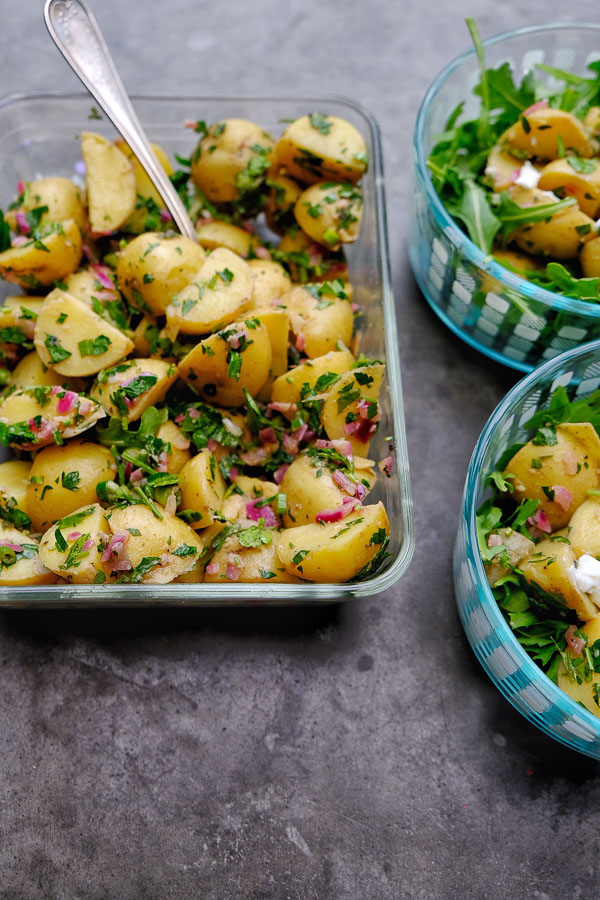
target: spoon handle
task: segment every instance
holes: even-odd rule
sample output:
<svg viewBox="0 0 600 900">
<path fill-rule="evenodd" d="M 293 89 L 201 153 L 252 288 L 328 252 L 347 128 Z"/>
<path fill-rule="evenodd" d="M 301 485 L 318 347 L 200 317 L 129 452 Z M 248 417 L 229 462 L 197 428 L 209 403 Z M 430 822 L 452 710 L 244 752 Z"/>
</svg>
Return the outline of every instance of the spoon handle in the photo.
<svg viewBox="0 0 600 900">
<path fill-rule="evenodd" d="M 197 241 L 194 227 L 180 198 L 158 160 L 145 134 L 121 81 L 105 41 L 93 16 L 84 0 L 45 0 L 44 15 L 49 33 L 69 64 L 132 150 L 161 196 L 181 234 Z"/>
</svg>

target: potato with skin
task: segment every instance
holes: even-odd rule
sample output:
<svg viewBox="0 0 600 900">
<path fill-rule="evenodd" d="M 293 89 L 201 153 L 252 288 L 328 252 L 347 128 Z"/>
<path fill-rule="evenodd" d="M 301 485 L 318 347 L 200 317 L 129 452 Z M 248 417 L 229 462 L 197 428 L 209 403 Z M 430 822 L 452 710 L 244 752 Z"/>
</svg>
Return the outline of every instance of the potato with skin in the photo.
<svg viewBox="0 0 600 900">
<path fill-rule="evenodd" d="M 510 154 L 502 142 L 495 145 L 489 153 L 485 170 L 485 176 L 496 192 L 504 190 L 511 186 L 521 169 L 523 162 L 522 160 Z"/>
<path fill-rule="evenodd" d="M 75 221 L 81 230 L 85 230 L 87 219 L 85 209 L 80 189 L 71 179 L 62 177 L 50 177 L 26 183 L 20 206 L 6 212 L 5 218 L 11 229 L 16 232 L 20 232 L 18 213 L 26 214 L 45 205 L 48 210 L 40 215 L 39 225 L 45 225 L 51 222 L 61 222 L 71 219 Z"/>
<path fill-rule="evenodd" d="M 278 247 L 278 251 L 283 257 L 290 272 L 293 282 L 316 282 L 338 278 L 347 283 L 348 279 L 347 265 L 344 259 L 342 251 L 334 252 L 317 243 L 300 229 L 296 224 L 290 228 L 283 236 Z"/>
<path fill-rule="evenodd" d="M 520 562 L 519 567 L 527 581 L 531 584 L 538 585 L 545 591 L 562 600 L 567 606 L 576 611 L 577 615 L 584 620 L 589 619 L 598 613 L 598 609 L 592 602 L 588 595 L 578 590 L 573 584 L 567 571 L 575 564 L 575 556 L 571 547 L 567 544 L 554 542 L 550 540 L 542 540 L 535 547 L 535 551 Z"/>
<path fill-rule="evenodd" d="M 114 479 L 117 469 L 116 464 L 109 449 L 99 444 L 81 439 L 76 439 L 59 446 L 48 446 L 38 453 L 32 463 L 27 491 L 27 507 L 31 510 L 30 517 L 35 531 L 43 532 L 55 521 L 66 516 L 80 508 L 97 502 L 96 486 L 100 482 Z"/>
<path fill-rule="evenodd" d="M 156 437 L 170 444 L 170 450 L 167 450 L 167 471 L 172 474 L 178 474 L 191 457 L 190 442 L 177 425 L 169 419 L 157 429 Z"/>
<path fill-rule="evenodd" d="M 128 422 L 136 421 L 147 408 L 161 402 L 177 377 L 177 370 L 174 365 L 156 358 L 131 360 L 100 372 L 90 392 L 90 397 L 102 405 L 110 416 L 125 417 Z"/>
<path fill-rule="evenodd" d="M 591 680 L 587 681 L 581 677 L 582 668 L 577 667 L 568 672 L 561 661 L 558 673 L 558 686 L 574 700 L 583 704 L 593 715 L 600 716 L 599 698 L 600 684 L 600 674 L 591 671 Z M 600 615 L 596 615 L 587 621 L 578 629 L 587 636 L 587 649 L 591 648 L 600 637 Z M 580 657 L 575 657 L 568 647 L 567 651 L 575 664 Z M 581 685 L 577 680 L 578 674 L 581 679 Z"/>
<path fill-rule="evenodd" d="M 0 464 L 0 519 L 5 519 L 19 525 L 19 527 L 28 527 L 27 492 L 31 462 L 23 460 L 8 460 Z"/>
<path fill-rule="evenodd" d="M 0 430 L 6 429 L 3 442 L 19 449 L 38 450 L 43 446 L 79 435 L 92 426 L 107 413 L 97 402 L 82 395 L 56 386 L 51 387 L 38 385 L 14 392 L 0 400 Z"/>
<path fill-rule="evenodd" d="M 358 367 L 344 374 L 329 390 L 321 411 L 321 420 L 329 439 L 345 439 L 350 443 L 355 454 L 362 455 L 367 453 L 371 437 L 375 433 L 379 413 L 378 400 L 385 368 L 382 364 Z M 353 426 L 355 422 L 359 424 L 354 431 L 347 426 Z"/>
<path fill-rule="evenodd" d="M 120 229 L 133 213 L 137 202 L 136 185 L 133 165 L 124 153 L 105 137 L 93 132 L 83 132 L 81 138 L 81 150 L 86 169 L 86 182 L 90 228 L 94 234 L 110 234 Z"/>
<path fill-rule="evenodd" d="M 539 189 L 553 192 L 557 197 L 562 198 L 568 196 L 575 199 L 580 210 L 592 219 L 597 217 L 600 207 L 600 160 L 584 160 L 567 156 L 567 157 L 551 161 L 542 170 L 538 184 Z"/>
<path fill-rule="evenodd" d="M 0 327 L 10 324 L 20 329 L 29 339 L 33 338 L 36 320 L 43 302 L 44 298 L 35 296 L 24 296 L 9 296 L 5 298 L 2 306 L 0 306 Z M 5 314 L 12 317 L 11 323 L 4 319 Z"/>
<path fill-rule="evenodd" d="M 292 283 L 289 275 L 281 264 L 273 260 L 251 259 L 247 264 L 250 269 L 253 285 L 252 297 L 249 309 L 261 309 L 271 307 L 274 301 L 281 300 L 284 304 L 285 298 L 292 288 Z"/>
<path fill-rule="evenodd" d="M 200 396 L 209 403 L 216 403 L 228 407 L 242 406 L 245 402 L 244 387 L 254 398 L 268 379 L 272 358 L 271 345 L 267 328 L 259 323 L 250 327 L 246 324 L 253 319 L 234 322 L 223 330 L 200 341 L 180 362 L 178 368 L 179 376 Z M 239 371 L 232 366 L 239 363 Z"/>
<path fill-rule="evenodd" d="M 273 384 L 271 398 L 272 402 L 288 404 L 293 408 L 282 413 L 291 420 L 295 413 L 295 406 L 301 398 L 303 386 L 307 384 L 309 389 L 313 389 L 321 376 L 329 373 L 339 375 L 343 374 L 354 366 L 355 358 L 349 349 L 338 351 L 332 351 L 291 368 L 284 374 L 278 377 Z"/>
<path fill-rule="evenodd" d="M 506 466 L 503 474 L 505 478 L 511 477 L 513 488 L 512 497 L 518 504 L 524 499 L 538 499 L 539 508 L 547 517 L 553 532 L 566 526 L 577 508 L 588 499 L 588 491 L 599 489 L 600 439 L 591 423 L 564 423 L 556 427 L 556 444 L 536 445 L 530 441 L 515 454 Z M 556 488 L 566 489 L 570 498 L 562 494 L 562 505 L 549 497 L 556 494 Z"/>
<path fill-rule="evenodd" d="M 298 183 L 282 172 L 268 176 L 267 185 L 271 188 L 265 206 L 265 213 L 267 222 L 270 228 L 277 233 L 282 234 L 294 221 L 294 207 L 303 189 Z"/>
<path fill-rule="evenodd" d="M 275 536 L 276 552 L 287 571 L 306 580 L 330 583 L 338 583 L 350 580 L 371 564 L 374 558 L 385 544 L 390 533 L 390 526 L 384 506 L 381 502 L 374 505 L 360 507 L 338 522 L 323 524 L 310 524 L 284 530 Z"/>
<path fill-rule="evenodd" d="M 565 152 L 579 157 L 588 158 L 593 156 L 596 150 L 583 123 L 572 114 L 560 109 L 545 106 L 540 108 L 526 111 L 520 116 L 518 121 L 505 132 L 500 142 L 510 152 L 511 148 L 527 153 L 529 157 L 544 160 L 551 160 L 559 158 Z"/>
<path fill-rule="evenodd" d="M 15 586 L 20 587 L 33 585 L 52 584 L 57 580 L 55 574 L 47 569 L 41 562 L 39 552 L 39 545 L 36 540 L 14 528 L 0 523 L 0 587 Z"/>
<path fill-rule="evenodd" d="M 579 258 L 584 277 L 600 277 L 600 237 L 594 237 L 581 248 Z"/>
<path fill-rule="evenodd" d="M 287 496 L 287 512 L 283 517 L 283 524 L 287 529 L 315 522 L 317 514 L 323 510 L 341 508 L 351 494 L 339 487 L 332 476 L 336 469 L 331 470 L 324 459 L 304 453 L 295 458 L 285 473 L 279 489 Z M 376 477 L 372 467 L 373 463 L 368 460 L 360 460 L 365 468 L 359 468 L 356 464 L 357 460 L 355 464 L 355 472 L 353 476 L 344 475 L 356 484 L 360 484 L 365 491 L 365 496 L 375 483 Z"/>
<path fill-rule="evenodd" d="M 177 293 L 186 287 L 205 263 L 206 255 L 202 248 L 192 240 L 180 235 L 168 236 L 159 232 L 147 232 L 133 239 L 119 254 L 116 273 L 119 287 L 131 305 L 141 312 L 158 315 L 164 314 L 172 299 Z"/>
<path fill-rule="evenodd" d="M 318 288 L 306 285 L 294 287 L 284 301 L 289 312 L 291 329 L 296 339 L 296 346 L 312 360 L 338 348 L 340 342 L 346 345 L 351 343 L 353 331 L 354 317 L 350 302 L 335 295 L 326 284 Z"/>
<path fill-rule="evenodd" d="M 195 529 L 205 528 L 213 523 L 215 519 L 215 513 L 220 513 L 223 502 L 226 486 L 218 466 L 216 457 L 209 451 L 204 449 L 186 463 L 180 471 L 182 499 L 179 509 L 190 510 L 200 515 L 198 519 L 190 522 L 191 527 Z"/>
<path fill-rule="evenodd" d="M 101 559 L 103 551 L 109 540 L 111 534 L 105 511 L 97 502 L 79 508 L 60 520 L 45 532 L 40 542 L 40 559 L 47 568 L 57 575 L 74 584 L 104 583 L 111 576 L 110 568 Z"/>
<path fill-rule="evenodd" d="M 149 218 L 147 205 L 148 201 L 160 209 L 164 209 L 165 205 L 163 199 L 150 180 L 143 167 L 127 143 L 122 139 L 118 139 L 113 143 L 129 160 L 133 168 L 137 198 L 135 210 L 124 225 L 124 230 L 136 233 L 142 233 L 148 229 L 147 218 L 154 219 L 152 214 Z M 169 176 L 173 174 L 173 168 L 164 150 L 155 143 L 151 142 L 151 146 L 161 166 Z"/>
<path fill-rule="evenodd" d="M 287 371 L 288 353 L 289 317 L 286 309 L 272 308 L 258 308 L 251 311 L 252 319 L 257 319 L 267 330 L 271 347 L 271 359 L 270 375 L 278 377 Z"/>
<path fill-rule="evenodd" d="M 591 106 L 587 112 L 583 120 L 583 124 L 591 136 L 591 137 L 596 139 L 600 137 L 600 106 Z"/>
<path fill-rule="evenodd" d="M 196 232 L 200 246 L 208 250 L 214 250 L 218 248 L 225 248 L 245 259 L 252 256 L 260 243 L 258 236 L 230 223 L 217 220 L 213 220 L 209 222 L 201 222 L 196 227 Z"/>
<path fill-rule="evenodd" d="M 66 378 L 52 369 L 44 366 L 35 349 L 21 359 L 11 374 L 10 387 L 16 387 L 19 391 L 30 386 L 63 386 L 75 390 L 83 389 L 83 383 L 78 379 L 72 379 Z"/>
<path fill-rule="evenodd" d="M 523 225 L 511 233 L 508 239 L 516 244 L 522 250 L 530 254 L 548 256 L 558 259 L 573 259 L 585 243 L 595 236 L 593 220 L 579 209 L 576 204 L 558 211 L 543 221 Z M 558 202 L 557 198 L 551 193 L 542 191 L 536 188 L 530 189 L 514 185 L 509 192 L 511 199 L 520 207 L 525 208 Z"/>
<path fill-rule="evenodd" d="M 339 250 L 343 244 L 354 242 L 358 236 L 362 217 L 363 198 L 361 189 L 350 183 L 320 182 L 306 189 L 299 197 L 294 208 L 294 215 L 302 230 L 315 241 L 333 251 Z"/>
<path fill-rule="evenodd" d="M 248 308 L 252 296 L 253 284 L 251 273 L 245 261 L 226 248 L 218 248 L 212 252 L 198 270 L 194 274 L 192 279 L 176 296 L 172 297 L 170 305 L 166 309 L 167 324 L 169 333 L 174 336 L 178 333 L 198 335 L 210 333 L 229 324 Z"/>
<path fill-rule="evenodd" d="M 108 522 L 113 535 L 129 535 L 125 542 L 124 550 L 134 571 L 145 559 L 155 560 L 155 565 L 138 580 L 145 584 L 167 584 L 193 568 L 203 548 L 202 543 L 191 528 L 179 518 L 168 513 L 157 504 L 160 519 L 146 506 L 140 504 L 127 506 L 123 508 L 112 508 L 108 517 Z M 127 571 L 118 573 L 127 575 Z"/>
<path fill-rule="evenodd" d="M 40 285 L 48 286 L 57 281 L 63 280 L 76 270 L 82 255 L 82 239 L 80 229 L 73 219 L 59 223 L 50 223 L 39 231 L 39 239 L 46 249 L 37 246 L 33 238 L 25 244 L 11 247 L 0 254 L 0 274 L 5 280 L 16 283 L 25 289 Z"/>
<path fill-rule="evenodd" d="M 210 201 L 218 203 L 226 203 L 234 201 L 242 194 L 252 191 L 259 187 L 271 162 L 274 141 L 270 135 L 257 125 L 247 120 L 235 118 L 220 121 L 210 126 L 204 136 L 200 140 L 192 155 L 191 162 L 192 180 Z"/>
<path fill-rule="evenodd" d="M 230 583 L 238 581 L 245 583 L 301 583 L 301 579 L 288 572 L 282 564 L 276 552 L 274 540 L 270 544 L 256 548 L 241 546 L 238 535 L 231 535 L 211 559 L 209 565 L 211 570 L 206 572 L 204 579 L 205 583 Z"/>
<path fill-rule="evenodd" d="M 306 184 L 312 184 L 322 180 L 358 182 L 366 172 L 368 163 L 365 141 L 355 127 L 348 122 L 338 117 L 316 113 L 300 117 L 287 126 L 275 148 L 274 165 L 285 169 L 286 175 Z"/>
<path fill-rule="evenodd" d="M 589 497 L 575 509 L 570 519 L 568 536 L 574 555 L 578 558 L 585 553 L 595 557 L 600 556 L 600 503 L 596 497 Z"/>
<path fill-rule="evenodd" d="M 96 313 L 82 301 L 72 296 L 59 287 L 47 295 L 37 318 L 34 337 L 35 348 L 43 364 L 66 376 L 75 377 L 84 377 L 96 374 L 102 369 L 111 366 L 129 354 L 133 348 L 133 342 L 122 332 Z"/>
</svg>

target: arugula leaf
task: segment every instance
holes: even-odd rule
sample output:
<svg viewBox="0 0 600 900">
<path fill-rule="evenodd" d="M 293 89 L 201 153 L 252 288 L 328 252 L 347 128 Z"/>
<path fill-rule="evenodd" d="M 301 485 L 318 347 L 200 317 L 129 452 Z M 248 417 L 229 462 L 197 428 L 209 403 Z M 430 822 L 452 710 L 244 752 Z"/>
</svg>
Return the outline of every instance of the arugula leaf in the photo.
<svg viewBox="0 0 600 900">
<path fill-rule="evenodd" d="M 485 253 L 490 253 L 494 239 L 501 227 L 502 222 L 492 209 L 487 192 L 470 177 L 465 179 L 464 186 L 464 193 L 458 202 L 451 203 L 447 201 L 446 206 L 452 216 L 461 220 L 466 227 L 470 238 Z"/>
</svg>

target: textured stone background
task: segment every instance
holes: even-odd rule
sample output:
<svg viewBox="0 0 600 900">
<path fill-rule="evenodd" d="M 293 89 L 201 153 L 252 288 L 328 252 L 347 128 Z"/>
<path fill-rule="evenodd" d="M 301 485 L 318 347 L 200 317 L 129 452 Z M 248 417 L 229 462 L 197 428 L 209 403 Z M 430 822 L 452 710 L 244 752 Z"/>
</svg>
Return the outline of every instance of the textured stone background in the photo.
<svg viewBox="0 0 600 900">
<path fill-rule="evenodd" d="M 409 2 L 310 0 L 205 3 L 97 0 L 93 7 L 131 92 L 344 94 L 364 102 L 377 116 L 384 134 L 390 232 L 417 528 L 417 549 L 412 566 L 396 588 L 370 601 L 317 610 L 54 612 L 0 614 L 0 896 L 4 898 L 68 898 L 136 900 L 252 898 L 305 900 L 339 898 L 474 898 L 589 898 L 596 894 L 600 792 L 597 765 L 548 740 L 511 709 L 482 673 L 466 642 L 456 615 L 450 572 L 450 554 L 467 460 L 484 421 L 516 377 L 468 351 L 442 327 L 414 288 L 405 252 L 411 186 L 409 142 L 420 97 L 437 71 L 468 44 L 464 15 L 475 15 L 483 35 L 553 19 L 598 20 L 598 2 L 580 0 L 575 9 L 555 0 L 495 3 L 488 0 Z M 1 1 L 2 94 L 78 89 L 78 83 L 47 38 L 39 0 Z"/>
</svg>

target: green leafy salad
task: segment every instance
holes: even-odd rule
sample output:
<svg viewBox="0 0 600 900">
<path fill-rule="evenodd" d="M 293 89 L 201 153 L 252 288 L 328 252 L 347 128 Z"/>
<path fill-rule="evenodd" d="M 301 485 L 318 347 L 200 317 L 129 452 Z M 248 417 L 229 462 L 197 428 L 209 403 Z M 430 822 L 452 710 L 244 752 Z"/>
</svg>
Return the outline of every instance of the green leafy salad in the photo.
<svg viewBox="0 0 600 900">
<path fill-rule="evenodd" d="M 524 426 L 531 431 L 530 441 L 507 447 L 486 480 L 492 493 L 478 509 L 476 518 L 479 549 L 491 590 L 513 634 L 532 659 L 562 689 L 585 708 L 600 717 L 600 437 L 600 391 L 572 401 L 563 386 L 555 390 L 547 407 L 535 413 Z"/>
<path fill-rule="evenodd" d="M 539 63 L 518 82 L 508 61 L 496 68 L 486 68 L 483 46 L 473 20 L 467 19 L 479 63 L 480 78 L 473 91 L 480 100 L 479 118 L 463 121 L 464 101 L 452 111 L 427 160 L 433 184 L 446 209 L 480 249 L 493 256 L 505 267 L 537 285 L 564 296 L 594 303 L 600 302 L 600 143 L 600 58 L 590 63 L 585 77 Z"/>
</svg>

